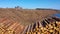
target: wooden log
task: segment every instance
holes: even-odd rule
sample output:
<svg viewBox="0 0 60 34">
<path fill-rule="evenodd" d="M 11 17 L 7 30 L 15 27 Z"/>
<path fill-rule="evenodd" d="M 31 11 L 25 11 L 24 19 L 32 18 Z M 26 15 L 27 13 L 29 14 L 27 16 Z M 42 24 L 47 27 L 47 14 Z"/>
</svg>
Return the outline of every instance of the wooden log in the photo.
<svg viewBox="0 0 60 34">
<path fill-rule="evenodd" d="M 47 24 L 46 24 L 44 20 L 42 22 L 42 26 L 45 27 L 46 27 Z"/>
<path fill-rule="evenodd" d="M 45 20 L 44 20 L 47 25 L 49 24 L 49 22 L 46 17 Z"/>
<path fill-rule="evenodd" d="M 33 26 L 33 31 L 36 27 L 36 23 L 34 23 Z"/>
<path fill-rule="evenodd" d="M 27 30 L 29 26 L 27 25 L 23 31 L 22 30 L 22 34 L 26 34 Z"/>
<path fill-rule="evenodd" d="M 13 31 L 13 28 L 18 24 L 16 23 L 13 24 L 9 27 L 6 29 L 8 30 L 12 29 Z"/>
<path fill-rule="evenodd" d="M 15 33 L 16 34 L 20 33 L 21 29 L 20 25 L 16 28 Z M 19 31 L 19 29 L 20 29 L 20 30 Z"/>
<path fill-rule="evenodd" d="M 1 18 L 0 20 L 0 24 L 1 23 L 6 20 L 7 20 L 7 17 L 3 18 Z"/>
<path fill-rule="evenodd" d="M 4 33 L 8 32 L 10 34 L 10 33 L 14 33 L 14 29 L 17 28 L 18 24 L 16 23 L 12 24 L 8 29 L 7 27 L 7 31 Z"/>
<path fill-rule="evenodd" d="M 42 34 L 39 32 L 37 32 L 37 34 Z"/>
<path fill-rule="evenodd" d="M 20 24 L 19 23 L 15 29 L 14 28 L 15 34 L 20 34 L 21 28 Z"/>
<path fill-rule="evenodd" d="M 39 28 L 39 22 L 36 22 L 36 28 L 35 28 L 38 32 Z"/>
<path fill-rule="evenodd" d="M 0 27 L 0 34 L 3 34 L 4 33 Z"/>
<path fill-rule="evenodd" d="M 12 25 L 13 23 L 14 25 L 14 22 L 10 22 L 5 26 L 5 30 L 6 29 Z"/>
<path fill-rule="evenodd" d="M 6 25 L 9 24 L 10 21 L 8 20 L 6 20 L 2 22 L 3 27 L 4 29 Z"/>
<path fill-rule="evenodd" d="M 0 28 L 1 28 L 5 25 L 3 23 L 0 23 Z"/>
<path fill-rule="evenodd" d="M 33 23 L 31 24 L 31 28 L 30 32 L 34 33 L 33 32 Z"/>
<path fill-rule="evenodd" d="M 27 30 L 27 32 L 30 32 L 31 24 L 30 24 Z"/>
<path fill-rule="evenodd" d="M 39 23 L 39 27 L 43 27 L 40 21 Z"/>
</svg>

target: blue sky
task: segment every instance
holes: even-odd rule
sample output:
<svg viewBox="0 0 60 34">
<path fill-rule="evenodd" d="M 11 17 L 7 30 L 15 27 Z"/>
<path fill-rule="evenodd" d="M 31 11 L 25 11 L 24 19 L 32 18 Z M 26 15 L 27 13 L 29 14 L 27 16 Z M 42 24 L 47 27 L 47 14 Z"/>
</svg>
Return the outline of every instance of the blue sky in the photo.
<svg viewBox="0 0 60 34">
<path fill-rule="evenodd" d="M 9 7 L 10 8 L 14 8 L 15 6 L 19 6 L 25 8 L 33 9 L 34 8 L 49 8 L 56 9 L 60 9 L 60 0 L 0 0 L 0 7 L 3 8 Z"/>
</svg>

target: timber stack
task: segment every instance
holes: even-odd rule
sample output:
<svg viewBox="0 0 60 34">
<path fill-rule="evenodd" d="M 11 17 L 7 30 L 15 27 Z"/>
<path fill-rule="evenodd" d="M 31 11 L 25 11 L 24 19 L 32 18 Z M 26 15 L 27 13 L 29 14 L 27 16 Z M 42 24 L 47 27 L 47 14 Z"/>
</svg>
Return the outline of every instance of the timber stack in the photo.
<svg viewBox="0 0 60 34">
<path fill-rule="evenodd" d="M 47 17 L 49 18 L 45 18 L 43 21 L 34 23 L 35 24 L 31 24 L 27 26 L 26 26 L 25 30 L 21 33 L 24 34 L 60 34 L 60 18 L 54 17 Z"/>
<path fill-rule="evenodd" d="M 21 24 L 10 19 L 4 18 L 0 18 L 0 34 L 60 34 L 60 18 L 54 17 L 49 17 L 45 18 L 41 21 L 39 23 L 39 21 L 35 23 L 29 24 L 31 25 L 23 26 Z"/>
<path fill-rule="evenodd" d="M 18 22 L 14 22 L 13 20 L 5 18 L 0 18 L 0 34 L 20 34 L 24 27 L 25 26 L 23 26 L 19 23 Z"/>
</svg>

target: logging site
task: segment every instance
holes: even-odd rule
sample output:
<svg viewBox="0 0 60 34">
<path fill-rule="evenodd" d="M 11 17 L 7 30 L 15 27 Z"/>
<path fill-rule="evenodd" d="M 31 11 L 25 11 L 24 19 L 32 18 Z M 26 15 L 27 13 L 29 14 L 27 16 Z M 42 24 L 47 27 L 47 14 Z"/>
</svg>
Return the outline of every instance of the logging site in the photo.
<svg viewBox="0 0 60 34">
<path fill-rule="evenodd" d="M 0 34 L 37 34 L 35 33 L 40 34 L 49 34 L 53 33 L 54 34 L 58 34 L 59 33 L 60 34 L 60 16 L 59 18 L 60 15 L 58 10 L 46 10 L 48 9 L 41 10 L 43 9 L 39 10 L 31 10 L 25 9 L 21 9 L 13 8 L 15 9 L 9 8 L 0 8 Z M 55 14 L 56 14 L 56 15 L 55 16 Z"/>
<path fill-rule="evenodd" d="M 60 0 L 0 0 L 0 34 L 60 34 Z"/>
</svg>

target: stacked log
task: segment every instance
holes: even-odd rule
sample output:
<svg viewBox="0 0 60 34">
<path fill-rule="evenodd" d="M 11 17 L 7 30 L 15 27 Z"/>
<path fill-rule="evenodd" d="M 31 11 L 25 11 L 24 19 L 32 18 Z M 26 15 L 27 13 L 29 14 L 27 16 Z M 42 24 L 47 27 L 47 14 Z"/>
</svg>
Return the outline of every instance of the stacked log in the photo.
<svg viewBox="0 0 60 34">
<path fill-rule="evenodd" d="M 1 18 L 0 21 L 0 34 L 20 34 L 21 32 L 22 30 L 23 32 L 24 25 L 23 27 L 20 23 L 12 21 L 11 19 L 3 18 Z"/>
<path fill-rule="evenodd" d="M 60 34 L 60 19 L 55 17 L 46 17 L 48 18 L 44 18 L 43 21 L 34 23 L 31 24 L 26 26 L 27 27 L 22 26 L 21 24 L 10 19 L 4 18 L 0 18 L 0 34 Z"/>
<path fill-rule="evenodd" d="M 52 17 L 47 17 L 49 18 L 45 18 L 43 21 L 34 23 L 27 26 L 23 32 L 25 32 L 21 34 L 60 34 L 60 19 L 55 17 L 54 18 Z"/>
</svg>

